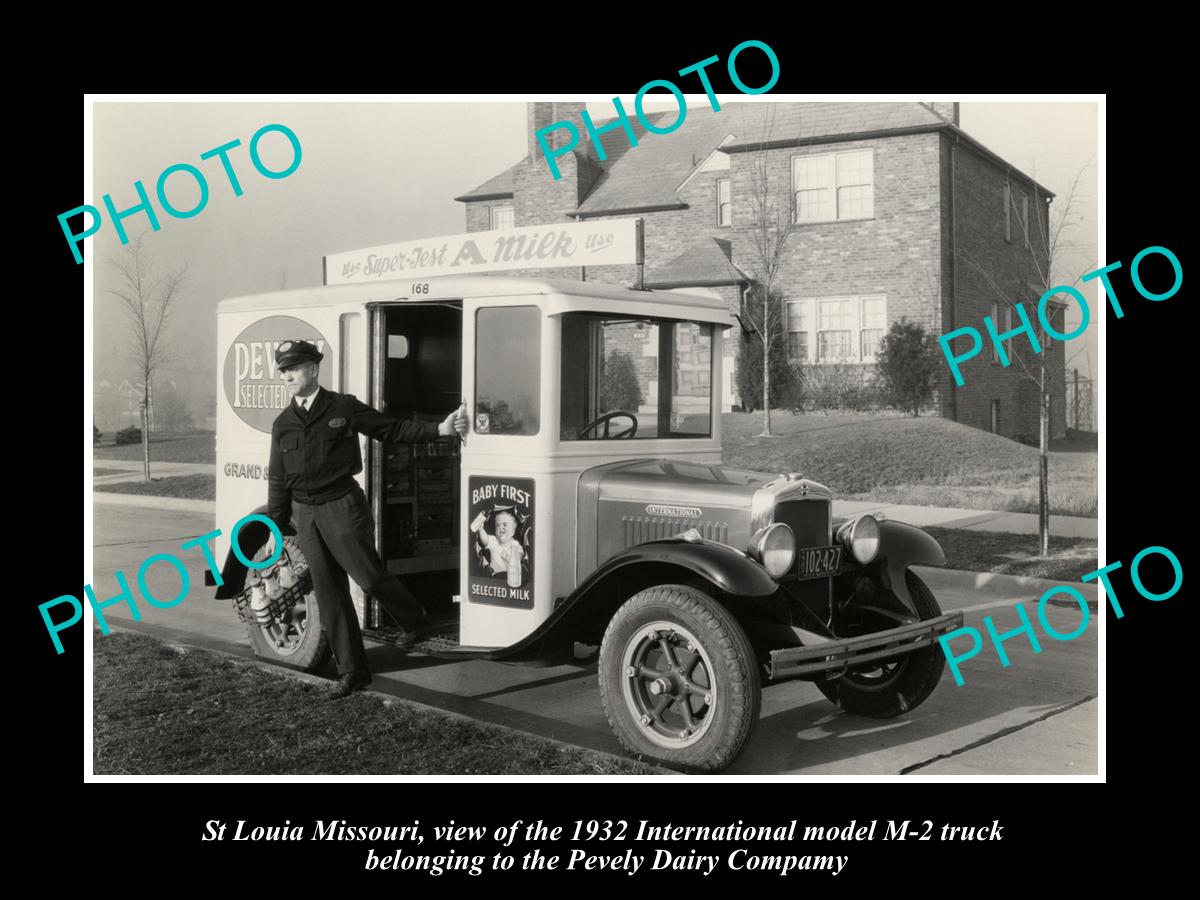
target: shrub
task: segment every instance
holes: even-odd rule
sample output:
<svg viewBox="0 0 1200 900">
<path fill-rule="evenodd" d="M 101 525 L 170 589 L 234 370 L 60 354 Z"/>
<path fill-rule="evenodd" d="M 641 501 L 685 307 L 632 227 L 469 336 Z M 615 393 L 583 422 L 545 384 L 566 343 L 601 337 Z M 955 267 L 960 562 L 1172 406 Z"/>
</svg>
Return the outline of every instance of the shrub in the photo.
<svg viewBox="0 0 1200 900">
<path fill-rule="evenodd" d="M 919 323 L 903 319 L 893 323 L 881 341 L 877 356 L 879 376 L 888 401 L 897 408 L 917 416 L 921 408 L 932 400 L 935 376 L 938 370 L 938 362 L 936 342 Z"/>
<path fill-rule="evenodd" d="M 799 393 L 801 402 L 793 408 L 795 412 L 836 410 L 847 411 L 864 411 L 878 409 L 883 403 L 882 392 L 877 379 L 870 367 L 856 364 L 836 364 L 807 365 L 798 374 L 801 385 Z"/>
<path fill-rule="evenodd" d="M 93 441 L 95 445 L 100 442 L 104 434 L 99 430 L 97 426 L 93 425 Z"/>
<path fill-rule="evenodd" d="M 142 440 L 142 430 L 136 426 L 130 426 L 117 432 L 115 438 L 116 444 L 129 444 L 140 443 Z"/>
<path fill-rule="evenodd" d="M 601 411 L 622 410 L 636 413 L 642 402 L 642 397 L 639 381 L 633 361 L 627 354 L 619 350 L 614 350 L 607 356 L 601 376 L 600 393 Z"/>
<path fill-rule="evenodd" d="M 770 401 L 772 408 L 793 408 L 799 404 L 800 385 L 797 378 L 798 366 L 789 362 L 782 320 L 782 295 L 775 294 L 772 309 L 772 336 L 770 370 Z M 762 409 L 762 395 L 763 344 L 757 332 L 743 333 L 737 362 L 736 381 L 743 411 L 754 411 Z M 753 291 L 746 302 L 747 312 L 755 322 L 761 322 L 761 301 Z"/>
</svg>

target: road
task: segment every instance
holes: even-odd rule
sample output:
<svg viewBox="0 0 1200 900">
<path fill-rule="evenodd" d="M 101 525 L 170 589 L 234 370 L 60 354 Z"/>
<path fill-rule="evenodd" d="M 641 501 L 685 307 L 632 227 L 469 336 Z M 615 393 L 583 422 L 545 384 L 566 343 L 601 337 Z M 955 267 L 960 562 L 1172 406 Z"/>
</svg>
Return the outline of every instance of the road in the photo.
<svg viewBox="0 0 1200 900">
<path fill-rule="evenodd" d="M 1036 655 L 1024 635 L 1005 642 L 1011 665 L 1004 669 L 990 645 L 962 667 L 964 685 L 956 686 L 948 670 L 931 698 L 910 714 L 885 722 L 846 714 L 829 703 L 810 682 L 788 682 L 764 688 L 761 718 L 749 748 L 725 774 L 790 775 L 1084 775 L 1097 773 L 1098 729 L 1097 614 L 1078 639 L 1056 642 L 1038 631 L 1042 651 Z M 418 656 L 407 658 L 388 646 L 368 644 L 374 690 L 606 752 L 622 752 L 607 723 L 599 697 L 595 667 L 528 668 L 481 661 L 446 661 Z M 132 584 L 139 565 L 152 553 L 179 553 L 179 544 L 213 529 L 211 515 L 96 502 L 94 525 L 94 589 L 99 600 L 118 593 L 114 572 L 122 570 Z M 124 603 L 105 611 L 114 627 L 126 627 L 172 640 L 252 657 L 243 627 L 227 601 L 215 601 L 203 585 L 204 561 L 195 550 L 182 554 L 191 576 L 192 590 L 181 604 L 166 610 L 138 604 L 144 619 L 134 623 Z M 990 614 L 1001 633 L 1019 624 L 1012 603 L 1023 599 L 1032 618 L 1039 589 L 1015 594 L 1012 580 L 922 568 L 922 575 L 945 611 L 965 610 L 965 624 L 984 631 L 983 618 Z M 180 581 L 169 566 L 156 565 L 148 575 L 149 588 L 164 599 L 177 595 Z M 1082 616 L 1077 606 L 1048 606 L 1048 622 L 1061 634 L 1072 632 Z M 1082 592 L 1094 602 L 1097 594 L 1090 584 Z"/>
</svg>

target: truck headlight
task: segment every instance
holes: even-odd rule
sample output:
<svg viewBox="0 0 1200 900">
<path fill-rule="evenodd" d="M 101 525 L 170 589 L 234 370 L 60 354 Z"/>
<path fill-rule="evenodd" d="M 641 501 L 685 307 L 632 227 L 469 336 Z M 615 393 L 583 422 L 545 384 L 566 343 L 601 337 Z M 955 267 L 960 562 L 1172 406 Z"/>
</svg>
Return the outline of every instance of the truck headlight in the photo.
<svg viewBox="0 0 1200 900">
<path fill-rule="evenodd" d="M 847 549 L 858 563 L 866 565 L 876 557 L 879 547 L 880 532 L 877 520 L 872 515 L 862 515 L 841 526 L 838 531 L 837 538 Z"/>
<path fill-rule="evenodd" d="M 764 567 L 772 578 L 778 578 L 787 573 L 793 564 L 795 557 L 795 539 L 791 528 L 783 523 L 775 523 L 756 532 L 751 541 L 750 552 Z"/>
</svg>

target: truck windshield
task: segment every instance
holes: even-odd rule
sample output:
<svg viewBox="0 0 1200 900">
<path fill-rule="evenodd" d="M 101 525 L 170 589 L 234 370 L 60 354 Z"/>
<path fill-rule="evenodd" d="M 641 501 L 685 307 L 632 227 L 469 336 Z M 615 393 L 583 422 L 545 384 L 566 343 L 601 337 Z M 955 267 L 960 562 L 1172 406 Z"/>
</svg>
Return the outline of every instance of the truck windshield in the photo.
<svg viewBox="0 0 1200 900">
<path fill-rule="evenodd" d="M 562 317 L 562 392 L 560 434 L 562 440 L 600 440 L 618 438 L 694 438 L 711 436 L 712 352 L 712 324 L 662 319 L 634 319 L 576 312 Z"/>
</svg>

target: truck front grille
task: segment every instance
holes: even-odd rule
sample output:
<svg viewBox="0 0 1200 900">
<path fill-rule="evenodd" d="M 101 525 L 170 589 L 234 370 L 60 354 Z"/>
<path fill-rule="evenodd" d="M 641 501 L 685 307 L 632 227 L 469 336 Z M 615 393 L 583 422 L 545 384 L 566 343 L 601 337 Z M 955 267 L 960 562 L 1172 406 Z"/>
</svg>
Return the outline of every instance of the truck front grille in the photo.
<svg viewBox="0 0 1200 900">
<path fill-rule="evenodd" d="M 792 500 L 777 504 L 773 521 L 786 524 L 791 528 L 795 536 L 797 548 L 828 546 L 831 542 L 831 523 L 830 518 L 831 504 L 823 498 Z"/>
</svg>

